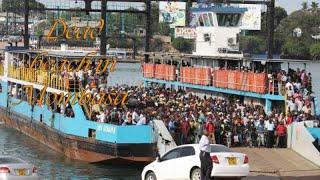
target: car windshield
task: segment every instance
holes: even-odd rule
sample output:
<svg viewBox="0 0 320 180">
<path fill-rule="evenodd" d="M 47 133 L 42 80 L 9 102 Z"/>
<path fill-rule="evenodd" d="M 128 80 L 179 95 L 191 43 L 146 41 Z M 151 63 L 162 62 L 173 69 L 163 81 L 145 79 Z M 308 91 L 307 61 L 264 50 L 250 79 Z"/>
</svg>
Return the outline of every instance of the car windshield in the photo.
<svg viewBox="0 0 320 180">
<path fill-rule="evenodd" d="M 210 148 L 211 152 L 235 152 L 233 151 L 229 148 L 225 146 L 215 145 L 211 145 Z"/>
<path fill-rule="evenodd" d="M 7 157 L 0 157 L 0 164 L 11 164 L 22 163 L 24 162 L 20 160 L 15 158 Z"/>
</svg>

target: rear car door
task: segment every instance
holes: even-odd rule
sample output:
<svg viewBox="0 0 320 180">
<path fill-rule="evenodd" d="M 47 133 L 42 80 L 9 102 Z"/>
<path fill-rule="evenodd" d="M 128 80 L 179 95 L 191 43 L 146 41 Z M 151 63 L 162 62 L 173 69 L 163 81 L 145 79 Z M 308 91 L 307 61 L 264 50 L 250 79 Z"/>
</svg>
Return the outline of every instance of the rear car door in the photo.
<svg viewBox="0 0 320 180">
<path fill-rule="evenodd" d="M 179 172 L 178 174 L 175 172 L 177 168 L 176 164 L 180 156 L 181 150 L 180 148 L 177 148 L 170 151 L 163 156 L 161 158 L 161 163 L 160 161 L 157 165 L 157 174 L 156 174 L 158 178 L 156 179 L 166 180 L 175 179 L 179 178 Z"/>
<path fill-rule="evenodd" d="M 196 157 L 196 152 L 193 146 L 186 146 L 186 147 L 182 147 L 180 150 L 180 158 L 178 158 L 179 160 L 177 163 L 176 169 L 176 173 L 179 173 L 179 177 L 183 177 L 183 179 L 189 179 L 190 177 L 190 171 L 192 167 L 197 166 L 197 161 L 199 161 L 199 157 L 197 155 Z"/>
</svg>

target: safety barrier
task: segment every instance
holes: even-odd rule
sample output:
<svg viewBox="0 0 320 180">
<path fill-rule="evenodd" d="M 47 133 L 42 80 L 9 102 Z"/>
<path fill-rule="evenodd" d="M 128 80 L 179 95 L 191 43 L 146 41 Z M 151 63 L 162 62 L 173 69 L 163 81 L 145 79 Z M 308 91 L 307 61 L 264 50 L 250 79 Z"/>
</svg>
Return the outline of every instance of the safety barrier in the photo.
<svg viewBox="0 0 320 180">
<path fill-rule="evenodd" d="M 224 88 L 228 88 L 228 78 L 229 80 L 228 71 L 226 70 L 215 70 L 214 73 L 214 78 L 215 76 L 213 84 L 215 87 Z"/>
<path fill-rule="evenodd" d="M 143 76 L 148 78 L 152 78 L 154 77 L 155 69 L 155 65 L 153 64 L 148 63 L 144 63 L 142 66 L 143 70 Z"/>
<path fill-rule="evenodd" d="M 180 81 L 184 83 L 196 84 L 201 85 L 210 85 L 212 80 L 211 70 L 210 68 L 196 67 L 181 67 L 180 70 Z"/>
<path fill-rule="evenodd" d="M 233 89 L 237 90 L 254 92 L 263 94 L 265 93 L 267 88 L 266 85 L 266 74 L 264 73 L 259 73 L 245 72 L 229 70 L 215 70 L 213 74 L 214 74 L 214 76 L 213 83 L 215 87 Z"/>
<path fill-rule="evenodd" d="M 249 76 L 248 78 L 249 74 L 248 76 L 249 73 L 248 72 L 244 72 L 236 71 L 236 89 L 244 91 L 249 91 L 249 85 L 248 87 L 249 78 L 248 80 Z"/>
<path fill-rule="evenodd" d="M 172 81 L 175 80 L 176 80 L 175 71 L 176 70 L 175 66 L 163 64 L 156 64 L 155 67 L 154 77 L 157 79 L 168 80 Z"/>
<path fill-rule="evenodd" d="M 225 88 L 237 90 L 254 92 L 256 93 L 265 94 L 267 89 L 267 78 L 266 73 L 261 73 L 245 72 L 233 70 L 212 70 L 208 67 L 181 67 L 179 76 L 180 78 L 180 82 L 185 83 L 201 85 L 208 86 L 212 85 L 219 88 Z M 172 81 L 176 79 L 175 72 L 175 66 L 163 64 L 149 64 L 145 63 L 143 66 L 143 73 L 144 77 L 150 78 L 154 78 L 164 80 L 168 80 Z"/>
<path fill-rule="evenodd" d="M 237 81 L 236 74 L 237 74 L 236 71 L 228 71 L 228 82 L 227 80 L 228 84 L 228 89 L 237 89 L 237 84 L 236 79 Z"/>
</svg>

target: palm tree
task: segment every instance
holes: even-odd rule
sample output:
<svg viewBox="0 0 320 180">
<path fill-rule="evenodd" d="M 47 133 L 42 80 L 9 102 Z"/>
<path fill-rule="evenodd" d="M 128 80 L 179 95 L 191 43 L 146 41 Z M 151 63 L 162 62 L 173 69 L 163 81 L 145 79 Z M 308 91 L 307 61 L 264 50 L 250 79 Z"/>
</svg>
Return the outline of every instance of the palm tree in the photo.
<svg viewBox="0 0 320 180">
<path fill-rule="evenodd" d="M 308 4 L 305 0 L 301 5 L 302 5 L 302 10 L 307 10 L 308 8 Z"/>
<path fill-rule="evenodd" d="M 314 1 L 311 3 L 311 11 L 313 12 L 317 12 L 318 10 L 318 6 L 320 4 Z"/>
</svg>

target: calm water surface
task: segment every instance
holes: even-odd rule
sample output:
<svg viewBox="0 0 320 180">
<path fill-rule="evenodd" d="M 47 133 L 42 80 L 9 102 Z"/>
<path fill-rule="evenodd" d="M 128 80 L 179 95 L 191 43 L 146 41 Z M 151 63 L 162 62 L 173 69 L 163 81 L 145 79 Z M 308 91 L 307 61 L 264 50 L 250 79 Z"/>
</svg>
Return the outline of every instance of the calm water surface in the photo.
<svg viewBox="0 0 320 180">
<path fill-rule="evenodd" d="M 13 129 L 4 127 L 3 125 L 0 125 L 0 155 L 10 155 L 21 158 L 33 164 L 38 168 L 38 172 L 42 180 L 43 179 L 95 179 L 118 180 L 136 180 L 140 178 L 141 167 L 133 167 L 127 166 L 119 167 L 103 165 L 91 164 L 84 162 L 72 160 L 52 150 L 46 146 L 19 132 Z"/>
<path fill-rule="evenodd" d="M 39 173 L 42 179 L 90 179 L 133 180 L 140 179 L 139 177 L 142 167 L 133 167 L 128 165 L 123 167 L 92 164 L 90 164 L 83 162 L 72 160 L 56 152 L 19 132 L 12 129 L 6 128 L 0 125 L 0 154 L 11 155 L 19 157 L 32 163 L 39 168 Z M 127 64 L 119 63 L 116 68 L 116 71 L 110 74 L 109 79 L 109 84 L 113 86 L 119 84 L 138 85 L 142 84 L 141 78 L 142 76 L 140 69 L 140 64 Z M 308 71 L 312 73 L 313 79 L 313 90 L 318 98 L 320 99 L 320 63 L 312 63 L 307 68 Z M 299 65 L 292 64 L 291 67 L 298 67 Z M 287 69 L 285 65 L 283 69 Z"/>
</svg>

